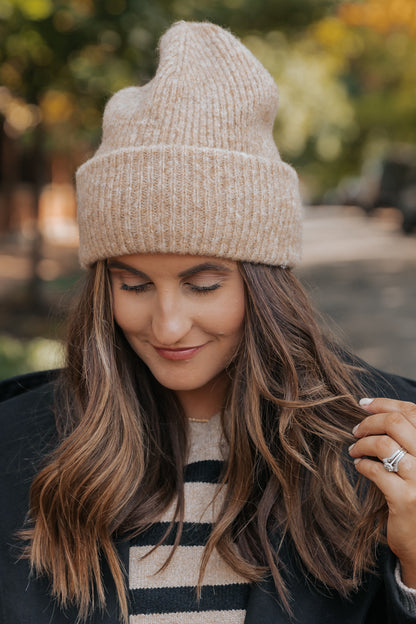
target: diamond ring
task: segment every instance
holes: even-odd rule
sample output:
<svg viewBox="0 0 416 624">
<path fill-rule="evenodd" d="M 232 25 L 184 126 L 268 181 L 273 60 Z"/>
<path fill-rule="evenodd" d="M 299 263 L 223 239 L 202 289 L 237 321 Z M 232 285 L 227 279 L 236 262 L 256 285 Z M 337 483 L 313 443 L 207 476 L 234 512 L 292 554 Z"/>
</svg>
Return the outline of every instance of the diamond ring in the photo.
<svg viewBox="0 0 416 624">
<path fill-rule="evenodd" d="M 407 452 L 404 448 L 398 448 L 390 457 L 382 459 L 383 464 L 385 469 L 389 472 L 398 472 L 398 467 L 400 460 L 404 457 Z"/>
</svg>

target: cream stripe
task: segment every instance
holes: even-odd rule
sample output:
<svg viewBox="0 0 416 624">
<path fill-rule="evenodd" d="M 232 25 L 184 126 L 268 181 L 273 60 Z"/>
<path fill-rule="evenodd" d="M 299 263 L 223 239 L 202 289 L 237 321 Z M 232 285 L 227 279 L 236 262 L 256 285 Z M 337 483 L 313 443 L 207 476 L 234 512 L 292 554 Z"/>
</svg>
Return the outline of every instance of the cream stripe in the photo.
<svg viewBox="0 0 416 624">
<path fill-rule="evenodd" d="M 197 583 L 203 550 L 203 546 L 179 546 L 176 551 L 171 561 L 165 570 L 158 572 L 171 552 L 172 546 L 160 546 L 150 555 L 142 559 L 144 555 L 150 551 L 151 547 L 130 547 L 129 584 L 131 589 L 165 588 L 170 587 L 195 587 Z M 226 585 L 236 583 L 246 583 L 247 581 L 231 569 L 215 550 L 209 559 L 203 581 L 203 585 Z"/>
<path fill-rule="evenodd" d="M 215 623 L 228 624 L 243 624 L 246 614 L 245 610 L 230 610 L 224 611 L 191 612 L 186 612 L 163 614 L 136 615 L 130 616 L 130 624 L 211 624 Z"/>
<path fill-rule="evenodd" d="M 207 460 L 217 460 L 224 461 L 228 454 L 228 448 L 225 440 L 222 435 L 220 414 L 218 413 L 211 418 L 207 423 L 200 423 L 190 422 L 191 441 L 190 452 L 188 459 L 188 463 L 190 463 Z"/>
<path fill-rule="evenodd" d="M 188 482 L 184 484 L 185 504 L 185 513 L 184 522 L 190 522 L 199 523 L 203 522 L 208 523 L 213 523 L 216 519 L 224 499 L 225 493 L 224 488 L 220 491 L 212 504 L 214 496 L 218 488 L 217 484 L 194 482 Z M 170 522 L 173 517 L 176 504 L 175 499 L 158 520 L 161 522 Z"/>
</svg>

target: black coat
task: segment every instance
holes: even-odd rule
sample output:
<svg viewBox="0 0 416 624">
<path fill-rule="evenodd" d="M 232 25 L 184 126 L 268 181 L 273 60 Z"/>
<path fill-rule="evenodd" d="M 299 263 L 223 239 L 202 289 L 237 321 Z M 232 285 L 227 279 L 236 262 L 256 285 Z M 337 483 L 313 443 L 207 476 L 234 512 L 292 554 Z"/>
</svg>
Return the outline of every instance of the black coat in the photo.
<svg viewBox="0 0 416 624">
<path fill-rule="evenodd" d="M 0 470 L 0 624 L 65 624 L 76 622 L 76 611 L 72 609 L 62 613 L 50 598 L 48 582 L 45 578 L 30 578 L 27 561 L 18 558 L 19 550 L 14 534 L 23 524 L 28 505 L 29 487 L 45 452 L 56 444 L 57 437 L 52 409 L 53 381 L 55 372 L 32 374 L 8 380 L 0 385 Z M 283 556 L 292 573 L 289 589 L 294 599 L 294 621 L 303 624 L 416 624 L 416 613 L 409 615 L 402 606 L 394 578 L 395 558 L 386 546 L 381 548 L 378 560 L 379 574 L 367 575 L 361 588 L 348 601 L 308 580 L 296 566 L 287 546 Z M 272 582 L 265 582 L 251 588 L 245 624 L 288 624 L 293 622 L 279 605 Z M 416 382 L 384 373 L 367 384 L 369 396 L 384 396 L 416 402 Z M 88 620 L 88 624 L 114 624 L 118 621 L 116 594 L 111 577 L 104 561 L 103 576 L 107 594 L 107 608 L 104 614 L 96 613 Z M 126 540 L 117 543 L 118 552 L 127 569 L 129 544 Z"/>
</svg>

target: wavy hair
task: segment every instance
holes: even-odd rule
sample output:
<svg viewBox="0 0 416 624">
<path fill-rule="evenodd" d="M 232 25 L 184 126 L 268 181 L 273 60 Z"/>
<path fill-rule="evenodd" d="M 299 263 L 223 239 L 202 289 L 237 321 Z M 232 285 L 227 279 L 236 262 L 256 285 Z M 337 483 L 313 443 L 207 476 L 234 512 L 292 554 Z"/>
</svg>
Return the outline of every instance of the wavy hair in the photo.
<svg viewBox="0 0 416 624">
<path fill-rule="evenodd" d="M 361 488 L 345 451 L 353 439 L 351 430 L 366 414 L 356 403 L 362 391 L 359 368 L 351 361 L 345 362 L 345 353 L 323 334 L 306 293 L 290 269 L 241 262 L 239 266 L 246 292 L 246 309 L 243 338 L 229 370 L 230 384 L 222 419 L 229 446 L 229 456 L 222 473 L 222 484 L 227 486 L 225 500 L 204 551 L 198 584 L 199 588 L 207 562 L 215 547 L 233 569 L 255 583 L 270 573 L 283 604 L 290 613 L 290 598 L 279 556 L 283 542 L 290 542 L 305 572 L 345 596 L 359 585 L 362 573 L 373 566 L 376 541 L 380 540 L 387 513 L 384 497 L 372 483 Z M 61 440 L 31 484 L 29 523 L 19 535 L 27 540 L 25 552 L 34 572 L 50 576 L 52 593 L 61 606 L 77 605 L 80 620 L 85 620 L 97 604 L 104 607 L 105 593 L 100 573 L 102 556 L 107 561 L 118 593 L 121 619 L 128 623 L 125 573 L 118 558 L 113 538 L 134 536 L 157 519 L 173 500 L 177 501 L 175 519 L 179 524 L 175 545 L 179 544 L 184 510 L 183 472 L 187 454 L 187 421 L 174 393 L 161 386 L 128 344 L 113 318 L 110 280 L 105 261 L 98 262 L 88 273 L 69 327 L 66 368 L 62 372 L 57 391 L 56 420 Z"/>
</svg>

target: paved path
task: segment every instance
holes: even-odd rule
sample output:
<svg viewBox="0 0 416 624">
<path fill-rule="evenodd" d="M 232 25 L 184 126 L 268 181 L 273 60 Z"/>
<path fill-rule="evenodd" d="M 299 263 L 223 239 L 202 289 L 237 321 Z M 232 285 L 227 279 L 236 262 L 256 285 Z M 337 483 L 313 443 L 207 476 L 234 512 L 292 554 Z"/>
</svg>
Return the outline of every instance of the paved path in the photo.
<svg viewBox="0 0 416 624">
<path fill-rule="evenodd" d="M 306 210 L 305 221 L 304 259 L 297 273 L 309 291 L 316 306 L 319 310 L 333 319 L 332 327 L 338 336 L 358 354 L 372 364 L 389 371 L 416 378 L 416 235 L 406 236 L 401 233 L 399 215 L 395 210 L 381 210 L 369 218 L 358 209 L 335 207 L 314 207 Z"/>
</svg>

